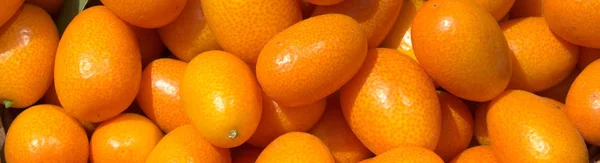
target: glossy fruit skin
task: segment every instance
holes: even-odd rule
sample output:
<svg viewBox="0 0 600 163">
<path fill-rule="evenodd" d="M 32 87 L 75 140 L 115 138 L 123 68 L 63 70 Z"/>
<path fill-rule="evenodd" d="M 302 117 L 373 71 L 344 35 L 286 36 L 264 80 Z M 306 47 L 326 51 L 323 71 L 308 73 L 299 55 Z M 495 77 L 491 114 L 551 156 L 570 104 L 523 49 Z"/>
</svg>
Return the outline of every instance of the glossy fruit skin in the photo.
<svg viewBox="0 0 600 163">
<path fill-rule="evenodd" d="M 204 140 L 196 128 L 190 124 L 188 124 L 177 128 L 163 137 L 148 156 L 147 163 L 183 162 L 192 163 L 227 163 L 231 162 L 230 153 L 228 149 L 216 147 L 209 143 L 208 141 Z"/>
<path fill-rule="evenodd" d="M 506 15 L 513 5 L 517 0 L 474 0 L 478 3 L 490 13 L 496 20 L 500 20 Z"/>
<path fill-rule="evenodd" d="M 590 64 L 595 61 L 599 59 L 600 59 L 600 49 L 583 47 L 580 47 L 579 59 L 576 67 L 582 70 Z"/>
<path fill-rule="evenodd" d="M 296 107 L 287 107 L 281 106 L 263 94 L 262 111 L 261 120 L 256 130 L 252 136 L 247 142 L 247 143 L 257 147 L 265 148 L 271 141 L 288 132 L 305 132 L 311 129 L 321 117 L 325 109 L 326 103 L 325 99 L 320 100 L 312 104 Z"/>
<path fill-rule="evenodd" d="M 202 0 L 202 6 L 208 25 L 216 37 L 218 43 L 226 51 L 236 55 L 249 64 L 254 65 L 262 48 L 269 40 L 282 31 L 292 25 L 302 20 L 302 14 L 300 4 L 295 0 L 246 0 L 242 1 L 238 0 Z M 248 19 L 248 15 L 252 15 L 252 19 Z"/>
<path fill-rule="evenodd" d="M 135 34 L 138 41 L 142 63 L 142 68 L 146 67 L 149 63 L 161 57 L 163 54 L 165 48 L 156 29 L 148 29 L 130 25 L 129 27 L 133 30 Z"/>
<path fill-rule="evenodd" d="M 440 91 L 438 94 L 442 116 L 442 124 L 440 138 L 434 151 L 438 155 L 445 161 L 449 161 L 466 149 L 467 149 L 473 136 L 473 117 L 468 107 L 457 97 L 449 93 Z"/>
<path fill-rule="evenodd" d="M 262 105 L 262 97 L 259 85 L 254 75 L 249 66 L 240 59 L 232 54 L 221 51 L 209 51 L 196 56 L 188 65 L 185 70 L 180 93 L 184 113 L 189 119 L 192 124 L 197 128 L 204 139 L 216 146 L 224 148 L 229 148 L 238 146 L 247 141 L 254 133 L 261 119 Z"/>
<path fill-rule="evenodd" d="M 59 43 L 56 56 L 54 74 L 56 91 L 59 99 L 68 114 L 80 120 L 95 122 L 100 122 L 116 116 L 126 109 L 133 101 L 138 91 L 141 78 L 141 65 L 140 52 L 134 32 L 130 29 L 126 23 L 114 15 L 105 6 L 95 6 L 85 10 L 75 17 L 66 29 Z"/>
<path fill-rule="evenodd" d="M 543 0 L 525 0 L 527 1 L 519 0 L 515 0 L 513 5 L 508 14 L 509 15 L 511 19 L 521 18 L 530 17 L 537 17 L 542 16 L 542 5 Z"/>
<path fill-rule="evenodd" d="M 0 72 L 4 73 L 0 77 L 0 101 L 9 100 L 13 102 L 12 108 L 25 108 L 33 104 L 42 97 L 52 82 L 53 78 L 53 70 L 54 60 L 59 39 L 56 27 L 51 17 L 42 9 L 34 5 L 26 4 L 17 11 L 13 17 L 0 27 Z"/>
<path fill-rule="evenodd" d="M 566 114 L 577 128 L 583 137 L 589 144 L 600 145 L 600 122 L 597 121 L 597 117 L 600 116 L 599 104 L 600 100 L 600 76 L 598 76 L 598 70 L 600 70 L 600 60 L 597 60 L 586 67 L 575 80 L 571 86 L 566 99 L 566 107 L 564 110 Z"/>
<path fill-rule="evenodd" d="M 4 26 L 2 25 L 7 22 L 21 7 L 24 2 L 24 0 L 5 0 L 0 7 L 0 26 Z"/>
<path fill-rule="evenodd" d="M 550 28 L 555 34 L 572 43 L 582 46 L 594 48 L 600 48 L 600 24 L 596 23 L 596 22 L 600 21 L 600 10 L 596 9 L 600 7 L 600 1 L 562 0 L 544 0 L 542 7 L 543 15 L 547 22 Z"/>
<path fill-rule="evenodd" d="M 519 90 L 508 90 L 492 101 L 489 105 L 490 109 L 487 115 L 487 123 L 491 146 L 500 162 L 564 162 L 581 163 L 588 162 L 588 155 L 586 146 L 584 141 L 573 124 L 569 120 L 563 111 L 557 109 L 543 98 L 528 92 Z"/>
<path fill-rule="evenodd" d="M 365 31 L 366 36 L 368 40 L 369 49 L 378 47 L 391 29 L 398 16 L 404 0 L 345 0 L 337 5 L 323 6 L 318 6 L 313 13 L 314 16 L 332 13 L 337 13 L 347 15 L 358 21 L 361 29 Z"/>
<path fill-rule="evenodd" d="M 322 117 L 309 132 L 320 139 L 328 148 L 331 152 L 334 158 L 337 163 L 355 163 L 364 160 L 373 156 L 373 155 L 359 140 L 352 131 L 345 119 L 341 109 L 339 95 L 333 95 L 327 98 L 327 105 Z"/>
<path fill-rule="evenodd" d="M 76 120 L 65 113 L 62 108 L 52 105 L 37 105 L 29 108 L 18 115 L 11 125 L 7 133 L 4 148 L 4 155 L 7 162 L 42 162 L 51 160 L 58 162 L 63 162 L 86 163 L 88 160 L 89 149 L 88 140 L 85 131 Z"/>
<path fill-rule="evenodd" d="M 480 146 L 478 146 L 470 148 L 464 151 L 454 158 L 450 163 L 497 163 L 498 161 L 491 147 L 484 145 Z"/>
<path fill-rule="evenodd" d="M 126 1 L 118 0 L 101 0 L 102 3 L 113 13 L 120 18 L 129 23 L 133 25 L 145 28 L 158 28 L 163 26 L 171 22 L 176 19 L 183 9 L 187 1 L 188 0 L 130 0 Z"/>
<path fill-rule="evenodd" d="M 134 113 L 124 113 L 101 123 L 95 130 L 90 141 L 90 161 L 95 163 L 110 162 L 119 162 L 144 163 L 152 150 L 163 136 L 162 131 L 151 121 L 145 117 Z"/>
<path fill-rule="evenodd" d="M 495 20 L 479 5 L 472 1 L 458 1 L 432 0 L 423 5 L 414 19 L 412 29 L 412 41 L 415 53 L 420 65 L 424 68 L 431 78 L 438 83 L 441 87 L 460 98 L 472 101 L 482 102 L 491 100 L 502 92 L 507 86 L 511 76 L 511 67 L 510 52 L 507 42 Z"/>
<path fill-rule="evenodd" d="M 305 0 L 309 3 L 313 3 L 312 4 L 324 6 L 327 5 L 334 5 L 342 2 L 346 0 Z"/>
<path fill-rule="evenodd" d="M 512 62 L 512 77 L 507 88 L 525 90 L 531 92 L 538 92 L 549 88 L 559 83 L 567 77 L 576 66 L 579 56 L 579 50 L 578 46 L 572 44 L 554 35 L 542 17 L 531 17 L 527 18 L 514 19 L 501 22 L 500 26 L 503 31 L 513 55 Z"/>
<path fill-rule="evenodd" d="M 59 14 L 59 13 L 63 6 L 64 0 L 26 0 L 27 3 L 33 4 L 38 6 L 42 8 L 50 14 L 53 15 Z"/>
<path fill-rule="evenodd" d="M 578 75 L 581 73 L 582 69 L 576 68 L 575 68 L 566 79 L 565 79 L 558 84 L 552 87 L 540 92 L 535 93 L 540 96 L 551 98 L 557 101 L 565 103 L 566 98 L 569 90 L 572 84 Z"/>
<path fill-rule="evenodd" d="M 427 163 L 443 163 L 444 161 L 437 155 L 433 152 L 425 148 L 413 146 L 401 146 L 396 148 L 395 148 L 376 156 L 376 157 L 359 162 L 362 163 L 414 163 L 418 162 Z"/>
<path fill-rule="evenodd" d="M 564 103 L 560 102 L 550 98 L 544 97 L 545 101 L 549 103 L 555 108 L 561 110 L 562 110 L 566 107 Z"/>
<path fill-rule="evenodd" d="M 435 149 L 440 135 L 442 122 L 440 107 L 435 89 L 423 69 L 413 60 L 409 57 L 400 53 L 396 50 L 380 48 L 370 50 L 363 66 L 350 82 L 340 89 L 340 95 L 342 110 L 351 129 L 366 147 L 376 154 L 380 154 L 396 147 L 410 145 L 419 146 L 431 150 Z"/>
<path fill-rule="evenodd" d="M 221 49 L 216 40 L 215 36 L 207 24 L 202 8 L 200 0 L 188 0 L 181 14 L 172 22 L 158 29 L 160 37 L 169 50 L 182 61 L 189 62 L 197 55 L 203 52 L 211 50 L 217 50 Z"/>
<path fill-rule="evenodd" d="M 296 163 L 309 162 L 330 163 L 334 163 L 334 160 L 326 145 L 322 142 L 316 137 L 310 134 L 299 132 L 289 132 L 279 137 L 269 144 L 261 153 L 257 159 L 255 163 L 264 163 L 283 162 Z"/>
<path fill-rule="evenodd" d="M 281 32 L 266 44 L 259 57 L 256 68 L 256 74 L 265 94 L 281 105 L 290 107 L 306 105 L 322 99 L 337 90 L 350 80 L 361 66 L 367 53 L 367 41 L 357 22 L 350 17 L 339 14 L 328 14 L 310 18 L 300 22 Z"/>
<path fill-rule="evenodd" d="M 167 133 L 178 127 L 189 123 L 188 119 L 184 114 L 179 95 L 180 91 L 181 83 L 187 63 L 173 59 L 164 58 L 155 60 L 144 69 L 140 86 L 140 89 L 136 97 L 136 100 L 142 110 L 149 119 L 156 123 L 159 128 L 166 133 Z"/>
<path fill-rule="evenodd" d="M 484 102 L 486 103 L 482 103 L 478 104 L 475 110 L 474 123 L 474 137 L 480 145 L 488 145 L 490 144 L 490 140 L 487 125 L 487 114 L 489 110 L 489 106 L 488 108 L 489 102 Z"/>
</svg>

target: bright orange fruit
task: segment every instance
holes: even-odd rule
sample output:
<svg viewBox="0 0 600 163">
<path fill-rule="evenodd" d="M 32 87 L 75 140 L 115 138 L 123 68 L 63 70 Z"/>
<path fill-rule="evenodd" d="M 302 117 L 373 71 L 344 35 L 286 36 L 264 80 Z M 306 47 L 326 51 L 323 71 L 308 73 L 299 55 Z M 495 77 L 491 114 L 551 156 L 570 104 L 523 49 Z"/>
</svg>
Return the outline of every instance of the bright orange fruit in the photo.
<svg viewBox="0 0 600 163">
<path fill-rule="evenodd" d="M 341 109 L 339 95 L 332 95 L 327 100 L 327 105 L 322 117 L 314 127 L 308 132 L 317 137 L 328 147 L 337 163 L 355 163 L 368 158 L 373 155 L 359 140 L 352 131 L 345 119 Z"/>
<path fill-rule="evenodd" d="M 64 0 L 26 0 L 27 3 L 33 4 L 38 6 L 42 8 L 50 14 L 53 15 L 59 14 L 63 6 Z"/>
<path fill-rule="evenodd" d="M 497 20 L 501 20 L 506 15 L 513 5 L 513 3 L 519 0 L 474 0 L 478 3 L 484 8 Z"/>
<path fill-rule="evenodd" d="M 499 162 L 496 157 L 491 147 L 484 145 L 482 146 L 478 146 L 470 148 L 464 151 L 454 158 L 450 163 L 495 163 Z"/>
<path fill-rule="evenodd" d="M 291 107 L 310 104 L 322 99 L 337 90 L 345 83 L 350 80 L 360 67 L 365 59 L 367 48 L 367 41 L 357 22 L 350 17 L 339 14 L 327 14 L 320 16 L 312 17 L 294 25 L 280 33 L 265 45 L 258 59 L 256 70 L 257 77 L 265 94 L 281 105 Z"/>
<path fill-rule="evenodd" d="M 286 133 L 295 131 L 298 132 L 306 132 L 314 126 L 321 117 L 325 109 L 326 103 L 325 99 L 320 100 L 312 104 L 296 107 L 288 107 L 280 106 L 278 103 L 263 95 L 262 110 L 261 120 L 256 130 L 252 136 L 247 142 L 247 143 L 257 147 L 265 147 L 272 141 L 281 135 Z"/>
<path fill-rule="evenodd" d="M 507 86 L 511 76 L 511 69 L 510 50 L 501 30 L 493 17 L 486 13 L 485 9 L 473 1 L 461 1 L 431 0 L 423 5 L 415 17 L 412 28 L 412 41 L 415 53 L 419 63 L 427 72 L 442 88 L 459 97 L 468 100 L 480 102 L 491 100 L 502 92 Z"/>
<path fill-rule="evenodd" d="M 490 109 L 487 115 L 487 123 L 491 146 L 500 162 L 555 162 L 588 163 L 588 155 L 586 145 L 582 137 L 580 136 L 575 127 L 569 120 L 563 111 L 557 109 L 543 98 L 528 92 L 519 90 L 508 90 L 489 104 Z"/>
<path fill-rule="evenodd" d="M 433 152 L 427 149 L 421 147 L 411 146 L 401 146 L 396 148 L 392 149 L 373 158 L 362 161 L 359 163 L 393 163 L 391 162 L 398 163 L 443 163 L 444 161 L 437 155 Z"/>
<path fill-rule="evenodd" d="M 543 0 L 543 5 L 542 7 L 543 15 L 547 22 L 550 28 L 555 34 L 572 43 L 582 46 L 594 48 L 600 48 L 600 23 L 596 23 L 600 21 L 600 2 L 600 1 L 590 0 Z"/>
<path fill-rule="evenodd" d="M 600 49 L 593 48 L 581 47 L 579 52 L 579 61 L 578 59 L 577 67 L 582 70 L 590 64 L 596 60 L 600 59 Z"/>
<path fill-rule="evenodd" d="M 565 108 L 565 104 L 563 104 L 563 103 L 550 98 L 544 97 L 545 101 L 549 103 L 555 107 L 553 108 L 559 109 L 561 110 Z"/>
<path fill-rule="evenodd" d="M 140 52 L 142 63 L 142 68 L 143 68 L 151 62 L 156 59 L 160 58 L 163 54 L 164 50 L 164 46 L 158 33 L 156 29 L 151 29 L 143 28 L 135 26 L 130 26 L 133 30 L 135 34 L 138 41 Z"/>
<path fill-rule="evenodd" d="M 37 105 L 29 108 L 18 115 L 11 124 L 6 136 L 6 140 L 4 146 L 4 155 L 7 162 L 46 162 L 50 161 L 61 162 L 88 163 L 89 149 L 88 140 L 85 131 L 75 119 L 67 115 L 62 108 L 52 105 Z"/>
<path fill-rule="evenodd" d="M 229 149 L 221 148 L 214 146 L 210 143 L 202 138 L 201 134 L 197 131 L 195 127 L 189 124 L 177 128 L 163 137 L 154 148 L 147 158 L 147 163 L 183 162 L 187 162 L 192 163 L 196 162 L 217 163 L 227 163 L 231 162 L 231 158 Z"/>
<path fill-rule="evenodd" d="M 17 108 L 25 108 L 33 104 L 42 97 L 52 83 L 53 77 L 53 68 L 57 45 L 59 41 L 57 29 L 51 17 L 42 8 L 29 4 L 25 4 L 13 17 L 0 27 L 0 72 L 3 72 L 0 76 L 0 102 L 3 102 L 6 108 L 12 107 Z M 3 5 L 11 5 L 4 2 L 0 2 Z M 0 15 L 5 10 L 0 8 Z M 12 0 L 8 0 L 10 4 Z"/>
<path fill-rule="evenodd" d="M 338 4 L 327 6 L 318 6 L 313 13 L 313 16 L 321 15 L 331 13 L 337 13 L 347 15 L 358 21 L 360 27 L 365 33 L 368 40 L 368 44 L 369 48 L 375 48 L 379 46 L 393 26 L 397 18 L 404 0 L 345 0 Z"/>
<path fill-rule="evenodd" d="M 583 137 L 589 144 L 600 145 L 600 121 L 597 119 L 600 114 L 600 78 L 599 74 L 600 66 L 600 60 L 597 60 L 586 67 L 576 79 L 571 86 L 566 99 L 566 107 L 564 110 L 566 114 L 577 128 Z"/>
<path fill-rule="evenodd" d="M 247 141 L 254 133 L 261 119 L 262 105 L 262 97 L 259 85 L 250 67 L 239 58 L 229 53 L 221 51 L 209 51 L 196 56 L 188 65 L 185 70 L 180 93 L 184 113 L 189 119 L 192 124 L 197 128 L 204 139 L 216 146 L 224 148 L 229 148 L 238 146 Z"/>
<path fill-rule="evenodd" d="M 162 131 L 151 121 L 145 117 L 134 113 L 124 113 L 101 123 L 95 130 L 90 141 L 90 161 L 96 163 L 126 162 L 133 163 L 144 163 L 152 150 L 163 136 Z"/>
<path fill-rule="evenodd" d="M 474 121 L 474 136 L 477 141 L 480 145 L 489 145 L 490 143 L 487 125 L 487 114 L 489 110 L 488 103 L 489 102 L 484 102 L 486 103 L 482 103 L 478 104 L 475 110 Z"/>
<path fill-rule="evenodd" d="M 559 83 L 567 77 L 576 66 L 579 56 L 579 50 L 578 46 L 572 44 L 554 35 L 542 17 L 530 17 L 526 18 L 516 19 L 501 22 L 500 25 L 508 42 L 510 48 L 513 55 L 512 64 L 513 69 L 512 76 L 508 88 L 524 90 L 531 92 L 538 92 L 549 88 Z"/>
<path fill-rule="evenodd" d="M 396 49 L 404 54 L 408 54 L 412 58 L 416 60 L 416 58 L 414 55 L 413 47 L 412 45 L 410 28 L 412 24 L 413 19 L 417 12 L 420 8 L 427 0 L 403 0 L 402 7 L 398 16 L 395 23 L 384 40 L 381 44 L 381 47 Z"/>
<path fill-rule="evenodd" d="M 535 93 L 540 96 L 551 98 L 557 101 L 565 103 L 566 98 L 569 90 L 572 84 L 578 75 L 581 73 L 582 69 L 576 68 L 575 68 L 566 79 L 565 79 L 558 84 L 552 87 L 540 92 Z"/>
<path fill-rule="evenodd" d="M 223 48 L 226 51 L 236 55 L 249 64 L 254 65 L 262 48 L 269 40 L 280 32 L 303 19 L 300 6 L 297 0 L 246 0 L 242 1 L 238 0 L 202 0 L 202 6 L 208 25 L 216 37 L 217 41 Z"/>
<path fill-rule="evenodd" d="M 189 123 L 188 119 L 184 114 L 179 95 L 181 83 L 187 63 L 172 59 L 165 58 L 163 59 L 158 59 L 149 64 L 144 70 L 139 91 L 137 95 L 136 100 L 144 113 L 163 131 L 167 133 L 178 127 Z"/>
<path fill-rule="evenodd" d="M 1 7 L 0 5 L 0 26 L 4 26 L 2 25 L 7 22 L 21 7 L 24 2 L 24 0 L 4 0 L 2 3 Z"/>
<path fill-rule="evenodd" d="M 46 92 L 40 100 L 41 103 L 44 104 L 50 104 L 58 106 L 62 106 L 57 96 L 55 88 L 54 83 L 52 83 Z"/>
<path fill-rule="evenodd" d="M 396 147 L 408 145 L 420 146 L 432 150 L 436 148 L 440 135 L 442 119 L 440 107 L 435 89 L 423 69 L 413 60 L 409 57 L 400 53 L 396 50 L 380 48 L 370 50 L 363 66 L 355 76 L 340 91 L 342 111 L 351 129 L 366 147 L 376 154 L 380 154 Z"/>
<path fill-rule="evenodd" d="M 437 154 L 445 161 L 449 161 L 461 152 L 468 148 L 469 145 L 473 136 L 473 117 L 468 107 L 457 97 L 449 93 L 440 91 L 438 94 L 441 111 L 442 123 L 440 138 L 434 151 Z"/>
<path fill-rule="evenodd" d="M 68 114 L 80 120 L 95 122 L 104 121 L 117 115 L 126 109 L 133 101 L 138 91 L 141 78 L 141 63 L 140 52 L 134 32 L 126 23 L 114 15 L 104 6 L 96 6 L 87 9 L 77 15 L 67 27 L 59 43 L 56 56 L 54 74 L 56 91 L 59 99 Z"/>
<path fill-rule="evenodd" d="M 316 137 L 310 134 L 299 132 L 289 132 L 279 137 L 269 144 L 261 153 L 257 159 L 255 163 L 263 163 L 286 162 L 303 162 L 334 163 L 333 157 L 325 144 Z"/>
<path fill-rule="evenodd" d="M 218 50 L 220 47 L 214 35 L 207 24 L 202 8 L 200 0 L 189 0 L 179 16 L 169 24 L 158 29 L 158 32 L 163 42 L 171 52 L 181 60 L 188 62 L 192 60 L 197 55 L 203 52 L 211 50 Z"/>
<path fill-rule="evenodd" d="M 515 0 L 513 5 L 508 14 L 508 16 L 509 14 L 511 19 L 521 18 L 530 17 L 537 17 L 542 16 L 542 5 L 543 0 Z"/>
<path fill-rule="evenodd" d="M 188 0 L 125 0 L 127 1 L 119 0 L 100 0 L 107 8 L 117 16 L 127 22 L 134 25 L 145 28 L 156 28 L 161 27 L 175 20 L 182 11 L 187 1 Z"/>
</svg>

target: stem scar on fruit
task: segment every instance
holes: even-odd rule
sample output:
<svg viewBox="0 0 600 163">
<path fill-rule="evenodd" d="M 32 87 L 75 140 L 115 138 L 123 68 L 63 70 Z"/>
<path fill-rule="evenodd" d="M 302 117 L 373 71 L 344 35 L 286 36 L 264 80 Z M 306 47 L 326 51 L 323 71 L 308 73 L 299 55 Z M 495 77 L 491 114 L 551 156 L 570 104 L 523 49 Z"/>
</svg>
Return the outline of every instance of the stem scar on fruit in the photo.
<svg viewBox="0 0 600 163">
<path fill-rule="evenodd" d="M 238 133 L 236 129 L 234 129 L 230 131 L 228 135 L 228 138 L 233 139 L 235 139 L 237 137 Z"/>
<path fill-rule="evenodd" d="M 10 108 L 10 107 L 15 103 L 9 100 L 4 100 L 3 103 L 6 109 Z"/>
</svg>

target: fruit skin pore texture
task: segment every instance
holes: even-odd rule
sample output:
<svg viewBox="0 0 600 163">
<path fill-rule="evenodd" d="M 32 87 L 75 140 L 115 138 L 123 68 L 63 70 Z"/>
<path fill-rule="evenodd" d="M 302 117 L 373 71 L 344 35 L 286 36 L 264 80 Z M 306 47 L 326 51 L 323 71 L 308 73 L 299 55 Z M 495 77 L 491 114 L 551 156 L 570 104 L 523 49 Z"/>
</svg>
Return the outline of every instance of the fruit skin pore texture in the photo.
<svg viewBox="0 0 600 163">
<path fill-rule="evenodd" d="M 432 0 L 423 5 L 415 17 L 412 28 L 412 41 L 415 53 L 420 65 L 425 69 L 432 79 L 449 92 L 463 99 L 480 102 L 489 101 L 504 91 L 510 80 L 512 70 L 509 47 L 503 34 L 495 19 L 474 1 L 460 0 Z"/>
<path fill-rule="evenodd" d="M 543 15 L 551 30 L 557 35 L 568 41 L 577 45 L 593 48 L 600 48 L 600 22 L 600 1 L 594 0 L 543 0 L 542 11 L 543 11 Z"/>
<path fill-rule="evenodd" d="M 262 107 L 262 95 L 257 81 L 249 66 L 233 54 L 222 51 L 209 51 L 196 56 L 188 65 L 185 71 L 180 94 L 184 113 L 189 119 L 192 124 L 196 127 L 203 138 L 214 145 L 223 148 L 230 148 L 238 146 L 247 141 L 254 133 L 261 119 Z"/>
<path fill-rule="evenodd" d="M 145 28 L 158 28 L 163 26 L 175 20 L 182 11 L 185 5 L 188 0 L 100 0 L 109 10 L 121 19 L 133 25 Z"/>
<path fill-rule="evenodd" d="M 216 37 L 207 24 L 202 8 L 200 0 L 188 0 L 185 7 L 180 15 L 172 22 L 167 25 L 160 28 L 158 30 L 160 37 L 168 49 L 179 59 L 186 62 L 190 61 L 197 55 L 206 51 L 213 50 L 219 50 L 221 48 L 217 42 Z"/>
<path fill-rule="evenodd" d="M 144 163 L 152 150 L 163 136 L 162 132 L 152 121 L 141 115 L 130 113 L 124 113 L 101 123 L 95 130 L 90 141 L 90 161 L 96 163 L 111 163 L 116 162 L 139 163 Z"/>
<path fill-rule="evenodd" d="M 13 17 L 0 27 L 0 74 L 0 102 L 7 101 L 11 102 L 13 106 L 5 106 L 6 108 L 10 107 L 17 108 L 25 108 L 33 104 L 43 96 L 52 83 L 53 77 L 53 68 L 56 51 L 59 40 L 58 31 L 51 17 L 42 8 L 29 4 L 25 4 L 15 13 Z"/>
<path fill-rule="evenodd" d="M 600 145 L 600 121 L 597 120 L 600 115 L 600 60 L 596 60 L 596 61 L 587 66 L 579 75 L 572 84 L 567 96 L 565 105 L 566 107 L 564 111 L 569 118 L 577 128 L 585 140 L 589 143 L 597 146 Z"/>
<path fill-rule="evenodd" d="M 588 163 L 588 154 L 585 142 L 575 127 L 567 117 L 564 112 L 554 106 L 543 98 L 528 92 L 519 90 L 507 90 L 490 103 L 487 118 L 487 123 L 491 146 L 500 162 L 527 162 Z"/>
<path fill-rule="evenodd" d="M 525 90 L 531 92 L 538 92 L 549 88 L 559 83 L 569 76 L 575 67 L 579 57 L 579 50 L 578 46 L 572 44 L 554 35 L 542 17 L 529 17 L 527 18 L 514 19 L 501 22 L 500 26 L 507 40 L 512 53 L 512 77 L 507 88 Z"/>
<path fill-rule="evenodd" d="M 89 155 L 89 145 L 86 133 L 77 120 L 67 115 L 62 108 L 52 105 L 37 105 L 29 108 L 18 115 L 11 125 L 7 133 L 4 148 L 4 155 L 7 162 L 46 162 L 51 161 L 60 162 L 87 163 Z"/>
<path fill-rule="evenodd" d="M 306 105 L 322 99 L 339 89 L 345 83 L 351 79 L 361 66 L 365 58 L 367 50 L 367 41 L 357 22 L 350 17 L 339 14 L 328 14 L 310 18 L 300 22 L 281 32 L 266 44 L 259 57 L 256 68 L 256 74 L 265 94 L 281 105 L 290 107 Z"/>
<path fill-rule="evenodd" d="M 363 144 L 375 154 L 379 154 L 396 147 L 410 145 L 422 147 L 434 151 L 440 136 L 442 119 L 440 106 L 435 89 L 424 71 L 413 59 L 395 50 L 381 48 L 370 50 L 363 66 L 355 76 L 340 91 L 341 106 L 346 120 L 352 130 Z"/>
<path fill-rule="evenodd" d="M 335 94 L 328 97 L 326 109 L 321 118 L 310 131 L 309 133 L 316 136 L 328 147 L 337 163 L 355 163 L 364 160 L 373 156 L 372 152 L 367 149 L 354 134 L 346 121 L 341 109 L 339 94 Z"/>
<path fill-rule="evenodd" d="M 56 91 L 59 99 L 68 114 L 80 120 L 92 122 L 100 122 L 116 116 L 126 109 L 133 101 L 139 89 L 141 78 L 141 58 L 137 40 L 134 32 L 126 23 L 114 15 L 105 6 L 95 6 L 85 10 L 75 17 L 66 29 L 59 43 L 56 56 L 54 74 Z"/>
<path fill-rule="evenodd" d="M 247 142 L 247 143 L 257 147 L 264 148 L 272 141 L 281 135 L 290 132 L 305 132 L 311 129 L 321 117 L 325 109 L 326 103 L 327 103 L 325 99 L 320 100 L 312 104 L 296 107 L 285 107 L 278 104 L 269 98 L 263 95 L 263 103 L 261 120 L 255 132 Z"/>
<path fill-rule="evenodd" d="M 184 114 L 179 95 L 182 80 L 187 63 L 177 60 L 165 58 L 155 60 L 144 69 L 140 89 L 136 97 L 136 100 L 145 115 L 160 127 L 163 132 L 167 133 L 178 127 L 189 123 L 188 119 Z"/>
<path fill-rule="evenodd" d="M 217 41 L 225 51 L 229 52 L 239 57 L 250 65 L 254 66 L 261 50 L 271 38 L 292 25 L 302 20 L 302 14 L 300 4 L 297 0 L 202 0 L 202 8 L 209 27 L 216 37 Z"/>
<path fill-rule="evenodd" d="M 317 6 L 313 14 L 313 16 L 321 15 L 331 13 L 337 13 L 346 15 L 352 17 L 358 22 L 360 27 L 365 33 L 368 39 L 369 48 L 375 48 L 379 46 L 393 26 L 397 18 L 403 4 L 403 0 L 345 0 L 337 5 L 323 6 Z"/>
<path fill-rule="evenodd" d="M 173 162 L 177 163 L 181 162 L 192 163 L 198 162 L 199 163 L 231 163 L 231 158 L 229 149 L 216 147 L 202 138 L 202 137 L 196 128 L 190 124 L 188 124 L 177 128 L 163 137 L 148 156 L 147 163 L 160 163 Z"/>
<path fill-rule="evenodd" d="M 269 144 L 261 153 L 257 159 L 255 163 L 275 163 L 279 162 L 294 163 L 334 163 L 334 159 L 327 147 L 327 146 L 316 137 L 312 135 L 307 133 L 297 132 L 289 132 L 279 137 Z"/>
</svg>

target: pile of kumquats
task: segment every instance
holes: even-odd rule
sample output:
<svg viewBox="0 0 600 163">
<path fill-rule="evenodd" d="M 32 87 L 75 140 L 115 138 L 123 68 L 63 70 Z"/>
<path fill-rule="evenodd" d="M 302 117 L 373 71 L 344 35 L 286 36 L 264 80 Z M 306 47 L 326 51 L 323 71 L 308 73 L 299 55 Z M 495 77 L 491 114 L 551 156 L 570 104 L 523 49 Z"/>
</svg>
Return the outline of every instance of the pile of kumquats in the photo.
<svg viewBox="0 0 600 163">
<path fill-rule="evenodd" d="M 0 101 L 2 122 L 0 126 L 1 161 L 9 163 L 55 162 L 60 163 L 252 163 L 443 163 L 582 163 L 595 162 L 600 159 L 600 40 L 600 0 L 0 0 Z"/>
</svg>

